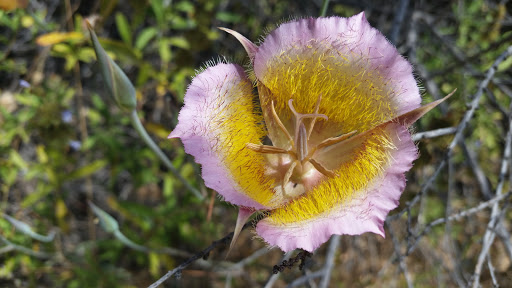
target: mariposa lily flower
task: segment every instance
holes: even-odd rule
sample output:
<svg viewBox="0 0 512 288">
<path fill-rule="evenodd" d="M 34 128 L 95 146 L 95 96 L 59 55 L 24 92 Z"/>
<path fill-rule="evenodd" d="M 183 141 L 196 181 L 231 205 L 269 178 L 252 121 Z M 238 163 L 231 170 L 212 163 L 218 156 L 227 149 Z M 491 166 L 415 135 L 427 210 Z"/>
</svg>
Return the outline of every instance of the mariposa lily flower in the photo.
<svg viewBox="0 0 512 288">
<path fill-rule="evenodd" d="M 196 161 L 202 165 L 202 175 L 207 186 L 221 194 L 225 200 L 240 207 L 234 239 L 249 216 L 256 211 L 263 211 L 264 218 L 255 227 L 256 233 L 271 246 L 278 245 L 284 252 L 299 248 L 312 252 L 334 234 L 357 234 L 372 232 L 384 236 L 383 223 L 388 212 L 397 206 L 406 182 L 404 173 L 410 169 L 418 154 L 408 129 L 415 121 L 446 98 L 421 106 L 421 98 L 410 65 L 377 29 L 372 28 L 362 13 L 349 18 L 338 17 L 296 20 L 282 25 L 265 37 L 261 45 L 257 46 L 236 31 L 220 28 L 236 37 L 244 47 L 251 61 L 255 84 L 240 65 L 222 63 L 209 67 L 194 78 L 185 95 L 185 104 L 179 115 L 179 123 L 169 137 L 181 137 L 186 152 L 194 156 Z M 253 93 L 254 84 L 258 91 L 258 98 Z"/>
</svg>

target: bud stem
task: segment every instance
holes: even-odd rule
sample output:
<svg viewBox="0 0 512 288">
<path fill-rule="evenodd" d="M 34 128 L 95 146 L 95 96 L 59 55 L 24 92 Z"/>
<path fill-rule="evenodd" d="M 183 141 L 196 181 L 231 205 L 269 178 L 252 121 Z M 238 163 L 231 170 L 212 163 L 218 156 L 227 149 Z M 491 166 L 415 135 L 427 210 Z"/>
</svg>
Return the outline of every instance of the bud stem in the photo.
<svg viewBox="0 0 512 288">
<path fill-rule="evenodd" d="M 176 169 L 172 163 L 158 146 L 151 138 L 148 134 L 140 121 L 140 120 L 135 109 L 131 112 L 130 117 L 131 121 L 134 127 L 138 133 L 144 141 L 149 147 L 160 159 L 164 164 L 174 175 L 178 180 L 182 182 L 186 189 L 193 193 L 195 196 L 201 200 L 205 197 L 196 189 L 185 179 L 181 176 L 177 169 Z"/>
</svg>

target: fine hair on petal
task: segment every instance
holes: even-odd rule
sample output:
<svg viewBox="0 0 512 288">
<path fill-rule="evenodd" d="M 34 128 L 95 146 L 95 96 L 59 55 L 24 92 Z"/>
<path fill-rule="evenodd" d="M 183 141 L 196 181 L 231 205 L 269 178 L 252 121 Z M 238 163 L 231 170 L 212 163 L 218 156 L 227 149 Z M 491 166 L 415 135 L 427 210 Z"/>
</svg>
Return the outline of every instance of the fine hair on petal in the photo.
<svg viewBox="0 0 512 288">
<path fill-rule="evenodd" d="M 359 147 L 352 153 L 351 160 L 344 163 L 336 172 L 337 176 L 333 179 L 321 183 L 310 191 L 305 195 L 296 199 L 284 206 L 274 210 L 268 218 L 268 220 L 279 225 L 303 221 L 307 219 L 313 219 L 333 209 L 333 207 L 346 205 L 355 198 L 364 197 L 366 192 L 365 189 L 371 186 L 374 181 L 379 178 L 386 169 L 393 161 L 391 151 L 397 148 L 392 142 L 388 131 L 384 129 L 380 129 L 372 135 Z"/>
</svg>

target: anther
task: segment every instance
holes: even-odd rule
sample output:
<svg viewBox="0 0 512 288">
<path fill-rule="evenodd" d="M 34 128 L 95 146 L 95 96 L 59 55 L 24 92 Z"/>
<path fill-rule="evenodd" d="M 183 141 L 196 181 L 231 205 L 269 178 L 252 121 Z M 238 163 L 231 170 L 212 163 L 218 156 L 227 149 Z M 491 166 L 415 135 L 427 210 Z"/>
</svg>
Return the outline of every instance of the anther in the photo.
<svg viewBox="0 0 512 288">
<path fill-rule="evenodd" d="M 329 138 L 324 140 L 319 144 L 315 147 L 307 154 L 306 159 L 307 160 L 311 159 L 316 151 L 319 149 L 331 146 L 339 143 L 342 142 L 357 133 L 357 129 L 348 133 L 340 135 L 340 136 Z"/>
<path fill-rule="evenodd" d="M 298 161 L 294 161 L 290 166 L 287 171 L 283 179 L 282 188 L 284 196 L 285 195 L 287 195 L 285 188 L 286 185 L 289 181 L 292 175 L 294 170 L 298 163 Z"/>
<path fill-rule="evenodd" d="M 316 118 L 313 118 L 310 124 L 307 140 L 308 138 L 308 141 L 312 133 L 316 120 Z M 322 98 L 322 94 L 319 94 L 316 104 L 314 112 L 316 114 L 318 114 L 319 110 L 320 103 Z"/>
<path fill-rule="evenodd" d="M 288 102 L 289 106 L 290 109 L 295 116 L 296 120 L 295 127 L 295 142 L 297 142 L 297 139 L 299 131 L 300 123 L 302 123 L 302 120 L 306 118 L 322 118 L 326 120 L 328 120 L 327 116 L 323 114 L 306 114 L 298 113 L 295 109 L 292 103 L 294 99 L 290 99 Z"/>
<path fill-rule="evenodd" d="M 290 151 L 277 147 L 274 146 L 262 145 L 250 143 L 246 143 L 246 148 L 247 148 L 256 152 L 264 153 L 269 154 L 288 154 Z"/>
<path fill-rule="evenodd" d="M 316 170 L 320 172 L 322 174 L 328 177 L 332 177 L 339 176 L 334 172 L 326 168 L 320 163 L 313 159 L 309 159 L 308 161 L 314 166 Z"/>
<path fill-rule="evenodd" d="M 271 101 L 271 109 L 272 115 L 279 128 L 280 128 L 290 141 L 293 149 L 294 147 L 294 142 L 292 137 L 287 130 L 284 125 L 281 121 L 275 110 L 274 103 L 275 102 Z"/>
</svg>

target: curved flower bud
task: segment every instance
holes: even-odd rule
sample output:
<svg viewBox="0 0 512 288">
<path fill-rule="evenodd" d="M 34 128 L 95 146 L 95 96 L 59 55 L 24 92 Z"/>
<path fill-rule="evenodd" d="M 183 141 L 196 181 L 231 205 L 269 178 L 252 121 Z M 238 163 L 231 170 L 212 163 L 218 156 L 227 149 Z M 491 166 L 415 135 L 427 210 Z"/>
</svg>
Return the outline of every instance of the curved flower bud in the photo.
<svg viewBox="0 0 512 288">
<path fill-rule="evenodd" d="M 119 66 L 110 58 L 102 47 L 92 27 L 87 23 L 96 55 L 100 66 L 100 70 L 104 79 L 110 94 L 119 108 L 126 112 L 132 112 L 136 107 L 136 94 L 134 86 Z"/>
<path fill-rule="evenodd" d="M 417 119 L 448 97 L 421 107 L 421 98 L 410 65 L 385 38 L 380 32 L 372 28 L 362 13 L 349 18 L 337 17 L 299 20 L 283 24 L 267 36 L 259 47 L 235 31 L 224 29 L 240 41 L 251 58 L 258 90 L 259 102 L 253 102 L 250 82 L 239 66 L 222 64 L 209 68 L 194 79 L 185 97 L 185 106 L 180 114 L 178 126 L 171 136 L 181 138 L 187 152 L 195 156 L 197 162 L 203 164 L 203 175 L 207 186 L 218 191 L 228 201 L 241 207 L 236 232 L 240 231 L 240 224 L 256 209 L 265 211 L 265 217 L 257 224 L 256 233 L 269 244 L 279 246 L 284 252 L 299 248 L 312 252 L 336 233 L 353 235 L 370 232 L 384 236 L 383 224 L 387 214 L 398 205 L 400 196 L 406 184 L 404 173 L 408 171 L 417 157 L 417 151 L 408 129 Z M 272 145 L 261 144 L 265 135 L 271 140 Z"/>
</svg>

